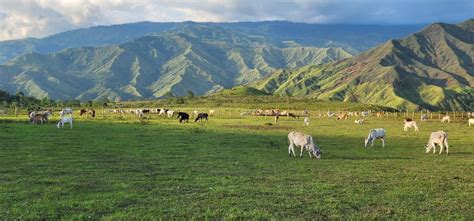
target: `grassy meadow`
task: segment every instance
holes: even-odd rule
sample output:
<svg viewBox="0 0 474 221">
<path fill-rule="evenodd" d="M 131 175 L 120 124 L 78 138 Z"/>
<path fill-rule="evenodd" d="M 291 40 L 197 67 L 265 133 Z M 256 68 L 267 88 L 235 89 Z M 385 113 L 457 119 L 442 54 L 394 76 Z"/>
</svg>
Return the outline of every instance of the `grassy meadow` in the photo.
<svg viewBox="0 0 474 221">
<path fill-rule="evenodd" d="M 364 125 L 355 125 L 353 117 L 346 121 L 312 116 L 310 126 L 303 126 L 303 120 L 284 117 L 275 125 L 272 117 L 241 116 L 234 108 L 234 112 L 221 110 L 206 123 L 179 124 L 178 120 L 152 115 L 150 119 L 139 120 L 130 115 L 99 114 L 95 119 L 82 118 L 75 113 L 76 122 L 72 131 L 67 124 L 64 129 L 56 129 L 57 115 L 47 125 L 31 125 L 24 114 L 16 118 L 12 116 L 0 116 L 0 218 L 5 219 L 90 219 L 219 218 L 359 219 L 474 219 L 474 149 L 473 128 L 469 128 L 464 121 L 441 124 L 437 119 L 418 123 L 420 131 L 403 132 L 403 119 L 369 117 Z M 294 130 L 311 134 L 323 153 L 321 160 L 310 159 L 305 152 L 302 158 L 290 158 L 288 154 L 287 133 Z M 443 129 L 449 133 L 450 155 L 426 154 L 424 147 L 431 132 Z M 364 139 L 370 128 L 383 127 L 387 130 L 386 148 L 382 148 L 379 140 L 373 147 L 363 148 Z"/>
</svg>

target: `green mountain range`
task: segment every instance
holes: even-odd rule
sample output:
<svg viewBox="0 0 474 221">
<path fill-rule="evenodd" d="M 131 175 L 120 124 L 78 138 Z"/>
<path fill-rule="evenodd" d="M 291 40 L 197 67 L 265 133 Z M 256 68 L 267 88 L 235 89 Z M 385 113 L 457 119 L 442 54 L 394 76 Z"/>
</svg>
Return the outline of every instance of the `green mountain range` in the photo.
<svg viewBox="0 0 474 221">
<path fill-rule="evenodd" d="M 279 70 L 256 84 L 256 88 L 272 94 L 299 96 L 308 96 L 320 99 L 359 102 L 387 106 L 399 109 L 409 109 L 424 108 L 434 110 L 440 109 L 469 110 L 474 110 L 474 18 L 457 25 L 437 23 L 428 26 L 419 32 L 401 40 L 391 40 L 357 56 L 327 64 L 319 65 L 312 65 L 291 70 Z"/>
<path fill-rule="evenodd" d="M 308 46 L 279 47 L 270 43 L 265 36 L 248 34 L 243 32 L 215 26 L 197 25 L 193 24 L 143 37 L 122 44 L 97 47 L 72 48 L 49 54 L 29 53 L 18 57 L 0 66 L 0 88 L 12 92 L 21 91 L 28 95 L 40 98 L 47 97 L 55 99 L 76 99 L 87 100 L 105 97 L 114 100 L 145 99 L 161 97 L 170 92 L 176 95 L 185 95 L 189 90 L 199 95 L 205 94 L 258 80 L 279 69 L 297 68 L 310 64 L 318 64 L 330 62 L 352 56 L 349 52 L 341 48 L 319 48 Z"/>
<path fill-rule="evenodd" d="M 375 46 L 389 39 L 402 37 L 419 30 L 423 27 L 419 25 L 393 25 L 389 26 L 373 25 L 330 25 L 297 23 L 282 21 L 264 21 L 260 22 L 205 23 L 187 22 L 170 22 L 166 23 L 154 22 L 142 22 L 108 26 L 98 26 L 73 30 L 49 36 L 41 39 L 35 38 L 30 38 L 18 40 L 0 41 L 0 64 L 4 63 L 18 56 L 28 53 L 35 52 L 44 54 L 57 52 L 69 48 L 104 46 L 122 44 L 143 36 L 180 29 L 192 26 L 204 26 L 212 28 L 222 28 L 229 29 L 240 32 L 248 36 L 263 36 L 267 41 L 266 43 L 280 48 L 298 46 L 329 47 L 340 47 L 352 53 L 359 53 Z"/>
</svg>

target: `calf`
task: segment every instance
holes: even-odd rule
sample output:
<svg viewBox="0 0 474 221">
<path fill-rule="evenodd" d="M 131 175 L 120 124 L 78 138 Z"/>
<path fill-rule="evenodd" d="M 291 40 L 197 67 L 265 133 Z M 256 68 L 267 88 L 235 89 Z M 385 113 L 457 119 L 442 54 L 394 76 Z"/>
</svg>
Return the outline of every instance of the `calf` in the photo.
<svg viewBox="0 0 474 221">
<path fill-rule="evenodd" d="M 415 131 L 419 131 L 419 130 L 417 126 L 416 122 L 410 119 L 406 119 L 405 121 L 404 119 L 404 131 L 408 131 L 408 128 L 414 127 Z"/>
<path fill-rule="evenodd" d="M 291 156 L 292 152 L 294 157 L 296 157 L 295 151 L 294 150 L 294 146 L 300 146 L 300 157 L 302 157 L 303 153 L 303 149 L 307 150 L 310 157 L 311 159 L 313 154 L 317 159 L 320 159 L 321 155 L 322 154 L 320 149 L 314 144 L 313 139 L 311 136 L 303 133 L 293 131 L 288 134 L 288 140 L 289 144 L 288 151 L 291 158 Z"/>
<path fill-rule="evenodd" d="M 473 125 L 474 123 L 474 118 L 470 118 L 472 119 L 468 119 L 468 124 L 470 128 L 472 123 Z"/>
<path fill-rule="evenodd" d="M 444 116 L 441 120 L 442 123 L 446 122 L 450 123 L 450 116 Z"/>
<path fill-rule="evenodd" d="M 305 117 L 304 120 L 304 125 L 308 126 L 310 122 L 310 121 L 309 117 Z"/>
<path fill-rule="evenodd" d="M 440 151 L 439 154 L 441 154 L 443 149 L 444 149 L 444 145 L 446 148 L 446 153 L 448 156 L 449 152 L 449 148 L 447 138 L 448 134 L 446 132 L 442 131 L 438 131 L 436 132 L 432 132 L 428 143 L 425 147 L 426 149 L 426 153 L 429 153 L 433 148 L 433 153 L 437 152 L 436 151 L 436 145 L 437 143 L 440 147 Z"/>
<path fill-rule="evenodd" d="M 371 129 L 368 136 L 365 140 L 365 146 L 366 148 L 369 142 L 371 143 L 371 146 L 373 146 L 374 140 L 379 139 L 383 140 L 382 141 L 382 145 L 384 148 L 385 142 L 385 138 L 386 134 L 385 129 L 381 128 L 377 128 L 375 129 Z"/>
</svg>

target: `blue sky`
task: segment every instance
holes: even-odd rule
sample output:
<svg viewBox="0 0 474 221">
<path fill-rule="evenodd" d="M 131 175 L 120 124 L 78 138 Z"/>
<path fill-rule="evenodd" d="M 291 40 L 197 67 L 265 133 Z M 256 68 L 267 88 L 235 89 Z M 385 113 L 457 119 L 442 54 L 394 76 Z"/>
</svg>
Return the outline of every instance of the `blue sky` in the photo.
<svg viewBox="0 0 474 221">
<path fill-rule="evenodd" d="M 209 21 L 214 22 L 235 21 L 287 20 L 297 22 L 335 24 L 426 24 L 439 21 L 443 22 L 454 23 L 474 17 L 474 0 L 291 0 L 165 0 L 0 0 L 0 40 L 18 39 L 28 37 L 41 37 L 76 28 L 144 21 Z"/>
</svg>

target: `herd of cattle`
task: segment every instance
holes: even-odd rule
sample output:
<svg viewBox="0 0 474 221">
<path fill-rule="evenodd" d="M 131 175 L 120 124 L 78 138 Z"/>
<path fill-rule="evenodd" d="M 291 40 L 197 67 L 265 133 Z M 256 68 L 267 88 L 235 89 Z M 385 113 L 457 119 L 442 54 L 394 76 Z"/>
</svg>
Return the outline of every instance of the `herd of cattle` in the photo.
<svg viewBox="0 0 474 221">
<path fill-rule="evenodd" d="M 300 157 L 303 155 L 303 150 L 307 151 L 310 157 L 315 156 L 318 160 L 322 153 L 318 146 L 314 143 L 313 138 L 309 135 L 299 132 L 293 131 L 288 134 L 288 140 L 289 144 L 288 151 L 290 156 L 295 156 L 294 146 L 298 146 L 301 148 Z M 175 117 L 179 119 L 179 123 L 185 123 L 189 121 L 190 115 L 185 112 L 178 111 L 162 108 L 155 108 L 151 109 L 127 109 L 129 110 L 118 109 L 108 110 L 108 112 L 116 114 L 133 114 L 139 118 L 143 118 L 148 114 L 155 114 L 170 118 Z M 275 121 L 277 121 L 279 116 L 286 116 L 294 118 L 304 116 L 304 125 L 309 125 L 310 121 L 310 115 L 308 110 L 301 111 L 301 115 L 297 115 L 288 111 L 281 111 L 277 109 L 263 110 L 259 109 L 254 111 L 241 113 L 241 115 L 268 116 L 275 116 Z M 449 154 L 449 148 L 447 139 L 448 135 L 446 132 L 442 131 L 432 132 L 427 145 L 425 147 L 427 153 L 431 151 L 436 152 L 436 145 L 439 145 L 440 149 L 439 154 L 446 148 L 446 154 Z M 334 117 L 338 120 L 346 120 L 353 116 L 359 116 L 364 118 L 354 120 L 355 124 L 363 124 L 365 121 L 364 117 L 369 117 L 370 111 L 354 112 L 341 112 L 337 113 L 329 111 L 325 115 L 330 118 Z M 368 135 L 365 139 L 365 148 L 370 143 L 372 147 L 375 140 L 380 139 L 384 148 L 385 144 L 386 130 L 383 128 L 376 128 L 370 130 Z M 52 114 L 50 109 L 45 111 L 33 111 L 28 113 L 31 124 L 42 124 L 47 122 Z M 70 124 L 71 130 L 73 126 L 73 110 L 70 108 L 64 108 L 59 113 L 60 119 L 56 126 L 61 129 L 65 124 Z M 196 117 L 194 121 L 197 122 L 208 121 L 208 117 L 215 114 L 215 110 L 211 110 L 207 113 L 199 112 L 195 110 L 191 114 Z M 404 131 L 408 131 L 408 128 L 414 128 L 415 131 L 419 131 L 418 125 L 413 119 L 405 118 L 404 123 Z M 80 109 L 80 116 L 85 115 L 85 116 L 95 118 L 96 112 L 94 109 Z M 468 112 L 468 126 L 474 125 L 474 116 Z M 450 116 L 445 116 L 441 118 L 441 122 L 451 122 Z M 420 121 L 428 121 L 428 115 L 422 113 Z M 384 112 L 375 112 L 376 117 L 384 117 Z M 4 110 L 0 110 L 0 114 L 5 114 Z M 321 117 L 323 115 L 319 114 L 315 116 Z"/>
</svg>

